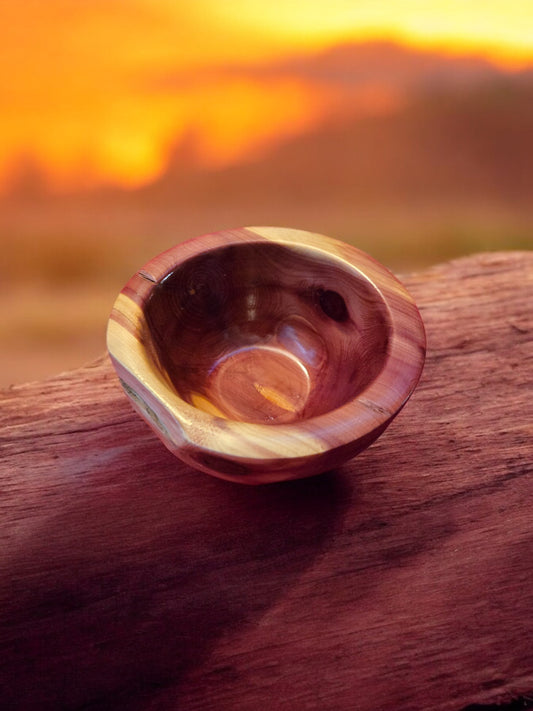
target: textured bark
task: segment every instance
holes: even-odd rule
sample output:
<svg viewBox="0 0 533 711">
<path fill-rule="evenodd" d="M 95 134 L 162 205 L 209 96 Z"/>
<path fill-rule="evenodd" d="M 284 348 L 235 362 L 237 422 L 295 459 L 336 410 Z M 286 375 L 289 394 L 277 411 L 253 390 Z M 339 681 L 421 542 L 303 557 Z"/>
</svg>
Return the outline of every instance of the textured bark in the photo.
<svg viewBox="0 0 533 711">
<path fill-rule="evenodd" d="M 0 405 L 0 707 L 8 709 L 143 709 L 292 710 L 461 709 L 473 704 L 504 702 L 533 691 L 533 445 L 533 253 L 501 253 L 458 260 L 403 279 L 419 305 L 428 332 L 428 356 L 422 380 L 409 404 L 378 442 L 349 464 L 318 478 L 259 487 L 243 487 L 197 473 L 173 458 L 131 409 L 106 358 L 93 365 L 46 381 L 4 390 Z"/>
</svg>

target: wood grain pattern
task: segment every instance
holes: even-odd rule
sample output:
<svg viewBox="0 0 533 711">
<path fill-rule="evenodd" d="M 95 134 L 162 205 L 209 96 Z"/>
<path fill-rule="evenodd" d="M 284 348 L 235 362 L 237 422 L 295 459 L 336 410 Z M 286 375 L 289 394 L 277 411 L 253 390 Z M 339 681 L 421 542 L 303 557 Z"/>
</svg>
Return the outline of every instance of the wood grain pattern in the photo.
<svg viewBox="0 0 533 711">
<path fill-rule="evenodd" d="M 107 343 L 112 362 L 134 406 L 170 450 L 188 464 L 225 479 L 256 484 L 310 476 L 338 466 L 370 445 L 387 427 L 407 401 L 418 382 L 425 358 L 425 334 L 419 311 L 403 285 L 386 268 L 356 248 L 325 236 L 289 228 L 256 227 L 227 230 L 200 236 L 156 256 L 127 282 L 117 299 L 108 322 Z"/>
<path fill-rule="evenodd" d="M 106 709 L 135 711 L 297 709 L 327 711 L 375 709 L 457 711 L 470 705 L 504 701 L 533 692 L 533 519 L 532 515 L 533 253 L 479 255 L 404 278 L 421 309 L 428 334 L 428 357 L 422 381 L 405 411 L 378 441 L 355 460 L 321 477 L 260 487 L 243 487 L 197 473 L 172 456 L 131 409 L 107 360 L 45 382 L 16 387 L 1 393 L 0 707 L 11 710 Z"/>
</svg>

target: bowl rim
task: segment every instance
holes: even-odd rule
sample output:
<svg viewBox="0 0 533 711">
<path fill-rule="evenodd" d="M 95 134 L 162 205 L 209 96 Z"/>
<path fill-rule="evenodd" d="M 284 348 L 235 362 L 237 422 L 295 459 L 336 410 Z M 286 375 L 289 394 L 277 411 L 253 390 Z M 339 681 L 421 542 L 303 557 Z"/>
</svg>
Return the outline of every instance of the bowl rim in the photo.
<svg viewBox="0 0 533 711">
<path fill-rule="evenodd" d="M 265 460 L 296 459 L 316 455 L 353 443 L 386 426 L 400 411 L 414 391 L 423 370 L 426 348 L 425 329 L 417 306 L 405 287 L 386 267 L 358 248 L 327 236 L 291 228 L 269 227 L 246 227 L 210 233 L 179 243 L 151 259 L 129 279 L 115 300 L 107 328 L 107 349 L 120 380 L 135 407 L 173 452 L 187 447 L 230 459 Z M 357 278 L 367 281 L 379 295 L 388 312 L 389 326 L 388 348 L 382 369 L 363 391 L 340 406 L 315 417 L 283 424 L 250 423 L 226 418 L 197 408 L 182 399 L 164 373 L 154 367 L 153 353 L 143 337 L 146 330 L 143 307 L 155 287 L 181 264 L 200 254 L 226 246 L 254 243 L 276 244 L 288 247 L 310 257 L 326 258 Z"/>
</svg>

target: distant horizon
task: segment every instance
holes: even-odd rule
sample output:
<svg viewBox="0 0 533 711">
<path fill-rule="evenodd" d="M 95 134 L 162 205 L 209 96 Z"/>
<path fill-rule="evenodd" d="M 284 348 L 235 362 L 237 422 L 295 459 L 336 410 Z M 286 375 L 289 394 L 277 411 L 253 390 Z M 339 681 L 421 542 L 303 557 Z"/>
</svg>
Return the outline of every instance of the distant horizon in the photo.
<svg viewBox="0 0 533 711">
<path fill-rule="evenodd" d="M 515 1 L 495 2 L 483 10 L 483 22 L 479 22 L 479 11 L 466 6 L 452 8 L 448 0 L 433 0 L 422 13 L 415 2 L 407 2 L 393 12 L 380 15 L 371 3 L 336 0 L 325 18 L 321 2 L 308 2 L 305 14 L 275 0 L 266 8 L 255 0 L 239 0 L 223 10 L 212 0 L 201 0 L 192 8 L 180 2 L 138 0 L 108 7 L 92 0 L 82 5 L 65 0 L 50 0 L 45 5 L 29 0 L 30 8 L 7 1 L 4 6 L 6 21 L 0 32 L 4 57 L 0 70 L 0 98 L 5 108 L 0 117 L 0 191 L 8 192 L 12 184 L 29 180 L 54 194 L 110 186 L 133 188 L 154 182 L 165 170 L 170 152 L 186 136 L 196 136 L 199 161 L 208 169 L 237 164 L 255 151 L 273 146 L 314 129 L 335 104 L 342 110 L 341 84 L 316 67 L 343 49 L 378 49 L 385 54 L 395 47 L 414 57 L 431 57 L 458 64 L 459 75 L 470 62 L 510 76 L 533 68 L 533 45 L 524 29 L 529 22 Z M 381 113 L 396 106 L 405 87 L 396 87 L 392 65 L 390 79 L 359 94 L 350 109 Z M 33 20 L 29 25 L 24 18 L 31 9 Z"/>
<path fill-rule="evenodd" d="M 526 68 L 514 69 L 500 65 L 494 60 L 473 52 L 454 52 L 433 48 L 418 48 L 387 39 L 342 42 L 311 53 L 293 54 L 254 64 L 232 64 L 200 69 L 191 77 L 190 72 L 145 75 L 145 100 L 149 103 L 151 94 L 179 94 L 184 84 L 186 92 L 197 83 L 208 95 L 210 91 L 220 92 L 227 83 L 230 99 L 235 82 L 234 100 L 259 104 L 243 124 L 232 127 L 231 112 L 210 125 L 192 121 L 180 130 L 177 126 L 165 144 L 159 167 L 133 182 L 127 181 L 96 171 L 88 156 L 78 166 L 79 175 L 70 174 L 65 181 L 54 182 L 53 165 L 40 158 L 37 152 L 29 149 L 12 158 L 0 192 L 4 197 L 24 190 L 26 185 L 32 194 L 63 194 L 91 192 L 103 189 L 134 189 L 156 183 L 168 170 L 172 152 L 193 142 L 198 155 L 188 157 L 198 163 L 192 167 L 210 171 L 238 165 L 264 150 L 274 148 L 296 137 L 314 131 L 329 115 L 346 111 L 346 120 L 353 120 L 354 116 L 382 115 L 395 111 L 422 83 L 475 84 L 493 78 L 526 76 L 533 68 L 533 60 Z M 284 97 L 283 111 L 276 124 L 268 113 Z M 266 112 L 268 120 L 261 125 L 261 110 Z"/>
</svg>

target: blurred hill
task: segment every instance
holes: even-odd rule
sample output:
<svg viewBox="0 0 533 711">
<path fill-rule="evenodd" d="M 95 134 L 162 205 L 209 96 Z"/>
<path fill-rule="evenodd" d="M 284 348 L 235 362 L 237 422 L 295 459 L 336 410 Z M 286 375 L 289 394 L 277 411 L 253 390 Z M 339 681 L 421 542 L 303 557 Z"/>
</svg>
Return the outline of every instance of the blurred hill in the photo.
<svg viewBox="0 0 533 711">
<path fill-rule="evenodd" d="M 322 99 L 323 112 L 313 127 L 289 139 L 258 148 L 236 164 L 214 170 L 202 166 L 199 134 L 193 128 L 175 143 L 162 176 L 136 191 L 112 187 L 63 195 L 47 194 L 45 180 L 29 156 L 11 192 L 0 198 L 0 232 L 6 268 L 1 290 L 5 312 L 0 329 L 3 344 L 3 382 L 39 376 L 92 359 L 104 349 L 105 322 L 114 297 L 133 271 L 158 252 L 189 237 L 222 228 L 251 224 L 280 224 L 326 233 L 357 245 L 397 271 L 415 268 L 477 250 L 533 248 L 533 70 L 507 72 L 484 59 L 417 51 L 389 43 L 338 46 L 314 56 L 291 58 L 259 67 L 227 66 L 199 72 L 195 79 L 199 85 L 241 75 L 260 83 L 286 78 L 304 83 Z M 148 79 L 151 91 L 178 91 L 191 76 L 173 73 Z"/>
<path fill-rule="evenodd" d="M 357 117 L 337 115 L 328 119 L 316 130 L 291 140 L 271 150 L 259 160 L 208 173 L 191 168 L 187 172 L 181 162 L 188 149 L 180 145 L 171 158 L 167 172 L 151 185 L 137 193 L 140 199 L 207 205 L 219 202 L 263 203 L 266 199 L 289 206 L 293 203 L 343 201 L 364 205 L 390 202 L 417 203 L 423 200 L 454 202 L 488 200 L 528 209 L 528 201 L 533 193 L 533 81 L 524 75 L 517 78 L 501 77 L 470 87 L 423 90 L 413 95 L 399 108 L 385 114 Z"/>
<path fill-rule="evenodd" d="M 468 86 L 502 74 L 502 69 L 486 58 L 470 54 L 465 55 L 449 54 L 430 49 L 420 50 L 390 41 L 367 41 L 338 44 L 316 53 L 287 57 L 260 65 L 225 65 L 212 67 L 196 72 L 193 79 L 189 72 L 179 71 L 153 76 L 146 79 L 146 84 L 153 89 L 178 90 L 191 83 L 204 83 L 229 77 L 245 77 L 261 81 L 288 78 L 326 86 L 337 86 L 345 90 L 368 85 L 379 85 L 407 89 Z"/>
</svg>

